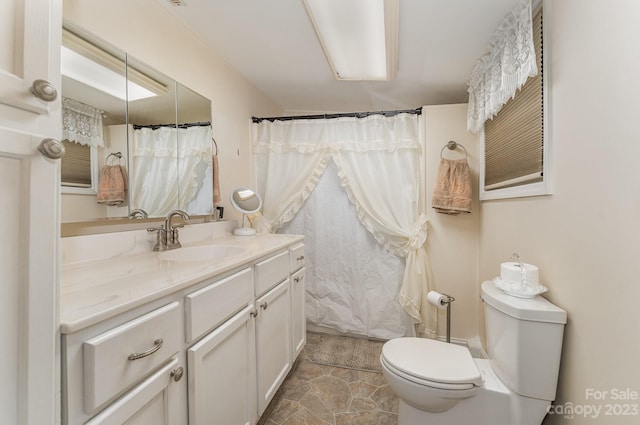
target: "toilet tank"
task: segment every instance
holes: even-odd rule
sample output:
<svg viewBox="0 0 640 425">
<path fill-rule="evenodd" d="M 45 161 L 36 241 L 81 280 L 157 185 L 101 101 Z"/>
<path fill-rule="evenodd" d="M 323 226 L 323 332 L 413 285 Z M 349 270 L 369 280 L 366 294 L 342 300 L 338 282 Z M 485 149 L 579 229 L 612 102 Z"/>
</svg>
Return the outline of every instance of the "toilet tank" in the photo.
<svg viewBox="0 0 640 425">
<path fill-rule="evenodd" d="M 566 312 L 539 295 L 534 298 L 520 298 L 508 295 L 494 286 L 493 282 L 487 281 L 482 284 L 481 297 L 485 306 L 485 320 L 488 354 L 493 370 L 503 383 L 522 396 L 551 401 L 555 399 L 561 354 L 563 335 L 567 317 Z"/>
</svg>

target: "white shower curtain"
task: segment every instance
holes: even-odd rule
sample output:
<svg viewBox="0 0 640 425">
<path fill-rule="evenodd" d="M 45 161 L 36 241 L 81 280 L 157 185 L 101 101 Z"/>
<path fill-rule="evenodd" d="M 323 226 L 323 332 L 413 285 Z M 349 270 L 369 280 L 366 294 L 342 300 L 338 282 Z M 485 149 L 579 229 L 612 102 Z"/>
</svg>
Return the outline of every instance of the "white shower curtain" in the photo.
<svg viewBox="0 0 640 425">
<path fill-rule="evenodd" d="M 411 319 L 396 301 L 399 283 L 402 279 L 406 260 L 389 252 L 376 241 L 372 234 L 363 227 L 358 220 L 355 207 L 350 202 L 345 191 L 341 186 L 336 166 L 331 160 L 310 196 L 292 220 L 281 227 L 279 233 L 301 234 L 305 235 L 306 281 L 307 292 L 306 311 L 307 320 L 314 325 L 335 329 L 343 333 L 364 335 L 384 339 L 388 339 L 414 333 Z"/>
<path fill-rule="evenodd" d="M 212 167 L 211 126 L 191 126 L 184 128 L 162 126 L 155 129 L 144 127 L 138 128 L 133 131 L 131 178 L 131 209 L 143 208 L 150 217 L 164 216 L 170 211 L 177 208 L 187 211 L 191 214 L 211 214 L 213 206 L 212 200 Z M 209 202 L 201 202 L 200 196 L 208 193 Z"/>
<path fill-rule="evenodd" d="M 254 125 L 254 152 L 256 156 L 256 173 L 259 191 L 263 197 L 262 217 L 255 224 L 259 229 L 273 232 L 292 219 L 312 192 L 331 159 L 335 162 L 340 182 L 353 206 L 359 221 L 383 247 L 395 255 L 407 258 L 397 300 L 426 334 L 433 334 L 435 330 L 435 311 L 426 302 L 428 287 L 428 263 L 424 246 L 427 235 L 427 220 L 423 212 L 420 164 L 421 152 L 418 115 L 402 113 L 392 117 L 374 115 L 364 118 L 349 118 L 263 122 Z"/>
</svg>

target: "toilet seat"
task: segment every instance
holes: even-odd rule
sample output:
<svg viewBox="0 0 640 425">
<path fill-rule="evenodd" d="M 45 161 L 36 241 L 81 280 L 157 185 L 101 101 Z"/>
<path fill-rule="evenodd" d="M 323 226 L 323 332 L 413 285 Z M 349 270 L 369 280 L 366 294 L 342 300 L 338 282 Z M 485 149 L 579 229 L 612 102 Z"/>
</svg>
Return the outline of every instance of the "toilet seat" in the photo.
<svg viewBox="0 0 640 425">
<path fill-rule="evenodd" d="M 398 375 L 419 384 L 446 390 L 466 390 L 483 384 L 483 378 L 470 353 L 466 347 L 423 338 L 406 337 L 390 340 L 383 345 L 381 359 L 387 368 Z"/>
</svg>

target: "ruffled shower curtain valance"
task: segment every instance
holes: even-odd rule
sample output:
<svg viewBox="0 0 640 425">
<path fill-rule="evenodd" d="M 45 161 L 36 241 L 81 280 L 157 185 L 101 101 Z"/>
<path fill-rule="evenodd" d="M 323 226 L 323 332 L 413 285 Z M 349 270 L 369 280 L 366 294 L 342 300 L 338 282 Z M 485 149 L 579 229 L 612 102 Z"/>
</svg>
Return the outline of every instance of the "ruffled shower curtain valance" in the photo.
<svg viewBox="0 0 640 425">
<path fill-rule="evenodd" d="M 350 118 L 279 121 L 263 121 L 253 125 L 253 134 L 258 190 L 263 198 L 262 215 L 253 223 L 260 231 L 274 232 L 292 219 L 310 195 L 331 159 L 336 164 L 341 184 L 355 208 L 359 220 L 378 242 L 395 255 L 406 258 L 406 266 L 398 301 L 416 323 L 420 323 L 423 332 L 434 334 L 435 330 L 435 313 L 426 302 L 428 287 L 428 264 L 424 243 L 427 237 L 427 218 L 422 212 L 424 203 L 421 194 L 419 124 L 417 115 L 403 113 L 392 117 L 374 115 L 364 118 Z"/>
<path fill-rule="evenodd" d="M 62 104 L 63 134 L 63 139 L 79 144 L 94 147 L 104 147 L 102 117 L 102 112 L 98 109 L 90 105 L 85 104 L 70 98 L 63 98 Z"/>
<path fill-rule="evenodd" d="M 537 75 L 538 71 L 536 61 L 532 29 L 532 9 L 531 0 L 520 0 L 502 21 L 490 41 L 488 52 L 478 60 L 472 71 L 468 85 L 469 100 L 467 118 L 467 127 L 469 131 L 476 133 L 482 129 L 485 121 L 495 116 L 502 107 L 525 83 L 529 77 Z"/>
</svg>

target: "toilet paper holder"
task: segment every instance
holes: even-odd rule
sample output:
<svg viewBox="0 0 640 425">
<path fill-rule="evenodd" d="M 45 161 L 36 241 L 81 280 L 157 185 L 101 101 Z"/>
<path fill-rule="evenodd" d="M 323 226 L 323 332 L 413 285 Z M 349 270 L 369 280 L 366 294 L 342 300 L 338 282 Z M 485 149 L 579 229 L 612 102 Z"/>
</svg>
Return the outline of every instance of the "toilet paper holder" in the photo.
<svg viewBox="0 0 640 425">
<path fill-rule="evenodd" d="M 446 299 L 442 301 L 447 306 L 446 313 L 446 342 L 450 344 L 450 337 L 451 315 L 451 303 L 456 299 L 452 296 L 447 294 L 443 294 L 446 298 Z"/>
</svg>

